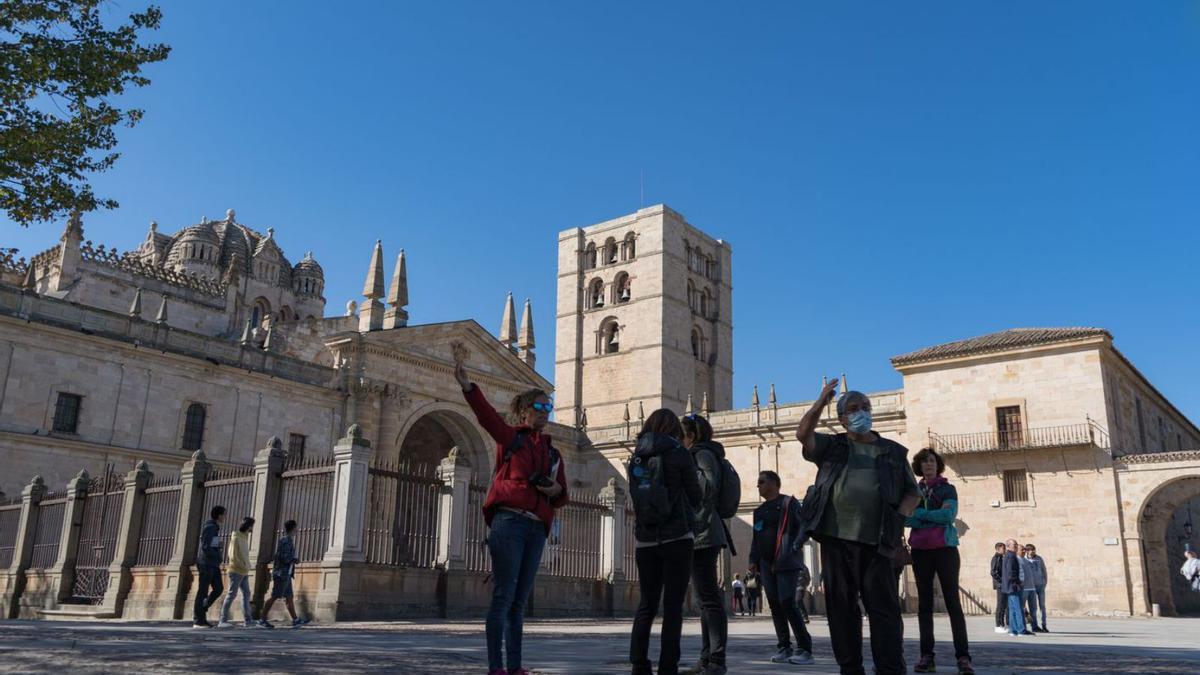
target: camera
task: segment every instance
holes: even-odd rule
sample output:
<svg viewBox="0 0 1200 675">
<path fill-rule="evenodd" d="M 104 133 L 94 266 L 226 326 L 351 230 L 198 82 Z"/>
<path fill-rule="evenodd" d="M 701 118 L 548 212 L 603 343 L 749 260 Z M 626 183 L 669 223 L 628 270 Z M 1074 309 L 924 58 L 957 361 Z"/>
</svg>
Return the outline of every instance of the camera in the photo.
<svg viewBox="0 0 1200 675">
<path fill-rule="evenodd" d="M 554 481 L 546 474 L 540 472 L 536 472 L 529 475 L 528 482 L 533 487 L 549 488 L 554 485 Z"/>
</svg>

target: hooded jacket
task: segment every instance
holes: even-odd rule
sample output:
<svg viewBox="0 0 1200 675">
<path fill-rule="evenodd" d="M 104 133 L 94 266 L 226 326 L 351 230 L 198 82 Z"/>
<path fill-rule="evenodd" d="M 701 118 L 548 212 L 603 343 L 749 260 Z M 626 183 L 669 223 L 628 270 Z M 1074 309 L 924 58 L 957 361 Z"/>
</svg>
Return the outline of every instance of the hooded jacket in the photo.
<svg viewBox="0 0 1200 675">
<path fill-rule="evenodd" d="M 249 559 L 249 533 L 236 530 L 231 534 L 227 547 L 227 571 L 231 574 L 236 574 L 244 576 L 249 574 L 251 567 Z"/>
<path fill-rule="evenodd" d="M 652 528 L 642 523 L 635 512 L 635 537 L 639 543 L 657 543 L 680 538 L 695 533 L 695 516 L 692 504 L 700 504 L 703 498 L 698 469 L 691 453 L 676 439 L 670 436 L 647 432 L 639 435 L 634 454 L 635 458 L 641 458 L 643 463 L 657 455 L 662 463 L 663 481 L 669 496 L 669 514 L 658 527 Z"/>
<path fill-rule="evenodd" d="M 202 567 L 219 569 L 222 557 L 222 548 L 220 540 L 220 524 L 210 518 L 203 524 L 197 556 L 197 566 Z"/>
<path fill-rule="evenodd" d="M 698 477 L 702 491 L 702 499 L 693 505 L 695 525 L 695 548 L 727 547 L 728 543 L 724 525 L 717 512 L 716 504 L 722 483 L 722 466 L 720 460 L 725 457 L 725 450 L 721 444 L 711 440 L 694 443 L 690 449 L 698 469 Z"/>
</svg>

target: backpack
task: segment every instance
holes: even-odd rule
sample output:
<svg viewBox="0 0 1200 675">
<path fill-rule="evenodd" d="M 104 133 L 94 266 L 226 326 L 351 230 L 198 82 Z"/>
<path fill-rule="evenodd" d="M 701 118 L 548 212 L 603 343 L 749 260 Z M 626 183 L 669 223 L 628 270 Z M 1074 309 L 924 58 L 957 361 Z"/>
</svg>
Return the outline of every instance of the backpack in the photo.
<svg viewBox="0 0 1200 675">
<path fill-rule="evenodd" d="M 665 482 L 664 456 L 660 453 L 645 455 L 636 453 L 629 462 L 627 479 L 630 487 L 630 495 L 637 524 L 655 531 L 670 519 L 673 503 L 671 496 Z"/>
<path fill-rule="evenodd" d="M 739 508 L 741 497 L 741 479 L 733 466 L 725 457 L 718 457 L 721 470 L 721 479 L 719 492 L 715 505 L 718 516 L 723 520 L 735 517 Z"/>
</svg>

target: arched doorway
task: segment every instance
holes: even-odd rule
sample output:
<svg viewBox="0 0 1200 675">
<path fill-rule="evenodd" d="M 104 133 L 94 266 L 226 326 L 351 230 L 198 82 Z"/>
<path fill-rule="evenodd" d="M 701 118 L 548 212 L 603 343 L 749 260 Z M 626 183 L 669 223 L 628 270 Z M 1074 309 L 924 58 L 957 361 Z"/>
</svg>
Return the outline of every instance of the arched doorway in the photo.
<svg viewBox="0 0 1200 675">
<path fill-rule="evenodd" d="M 410 416 L 401 429 L 396 439 L 399 464 L 428 475 L 433 475 L 439 464 L 450 452 L 452 448 L 457 448 L 458 456 L 474 467 L 477 474 L 489 472 L 491 463 L 490 440 L 485 440 L 471 421 L 450 403 L 432 403 L 421 407 Z"/>
<path fill-rule="evenodd" d="M 1185 544 L 1197 548 L 1200 538 L 1192 526 L 1200 522 L 1191 520 L 1192 516 L 1200 517 L 1200 475 L 1179 478 L 1166 483 L 1153 492 L 1146 500 L 1139 516 L 1139 533 L 1142 545 L 1143 566 L 1149 605 L 1158 604 L 1162 615 L 1200 614 L 1200 594 L 1190 590 L 1179 570 L 1183 563 Z"/>
</svg>

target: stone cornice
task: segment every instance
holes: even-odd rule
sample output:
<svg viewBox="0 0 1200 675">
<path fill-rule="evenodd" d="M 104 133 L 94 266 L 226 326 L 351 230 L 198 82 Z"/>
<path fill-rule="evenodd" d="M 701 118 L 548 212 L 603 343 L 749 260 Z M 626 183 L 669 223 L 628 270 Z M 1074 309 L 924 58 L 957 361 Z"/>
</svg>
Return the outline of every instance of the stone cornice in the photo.
<svg viewBox="0 0 1200 675">
<path fill-rule="evenodd" d="M 1118 465 L 1143 464 L 1155 464 L 1186 461 L 1195 461 L 1200 460 L 1200 449 L 1195 450 L 1160 453 L 1142 453 L 1125 455 L 1114 459 L 1114 463 Z"/>
</svg>

